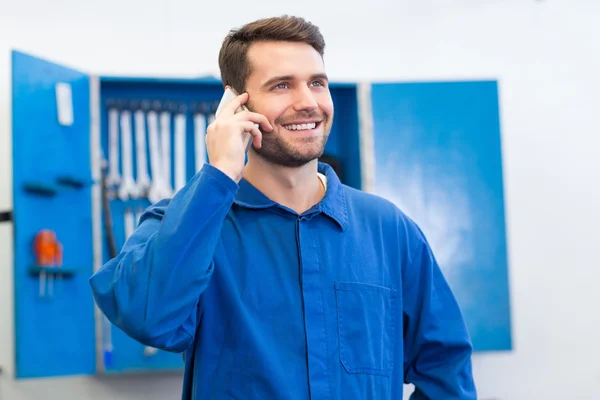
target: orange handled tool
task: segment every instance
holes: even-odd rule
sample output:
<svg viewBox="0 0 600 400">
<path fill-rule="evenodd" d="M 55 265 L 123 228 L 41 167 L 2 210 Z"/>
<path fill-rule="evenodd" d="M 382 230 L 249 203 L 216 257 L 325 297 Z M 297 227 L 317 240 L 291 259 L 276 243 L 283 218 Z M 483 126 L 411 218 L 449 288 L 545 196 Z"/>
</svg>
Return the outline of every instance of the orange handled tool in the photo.
<svg viewBox="0 0 600 400">
<path fill-rule="evenodd" d="M 34 252 L 37 266 L 42 267 L 58 267 L 62 266 L 62 245 L 58 240 L 54 231 L 46 229 L 42 229 L 36 235 L 34 241 Z M 44 296 L 46 287 L 46 272 L 42 272 L 40 275 L 40 296 Z M 48 279 L 48 291 L 50 295 L 52 295 L 53 283 L 53 274 Z"/>
</svg>

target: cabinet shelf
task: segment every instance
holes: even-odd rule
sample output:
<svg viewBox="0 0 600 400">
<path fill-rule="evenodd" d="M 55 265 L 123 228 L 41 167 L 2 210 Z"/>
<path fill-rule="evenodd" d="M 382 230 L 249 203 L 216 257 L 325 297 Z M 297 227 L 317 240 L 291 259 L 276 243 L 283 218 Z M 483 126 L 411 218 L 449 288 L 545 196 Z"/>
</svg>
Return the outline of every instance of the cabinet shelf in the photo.
<svg viewBox="0 0 600 400">
<path fill-rule="evenodd" d="M 69 176 L 60 176 L 56 178 L 54 182 L 40 182 L 32 181 L 24 183 L 23 188 L 28 193 L 45 197 L 52 197 L 58 194 L 59 191 L 67 190 L 67 188 L 79 190 L 94 183 L 88 180 L 84 180 Z"/>
<path fill-rule="evenodd" d="M 61 267 L 47 267 L 35 265 L 31 265 L 29 268 L 29 274 L 33 276 L 38 276 L 42 274 L 42 273 L 46 273 L 46 275 L 52 275 L 54 276 L 59 275 L 63 277 L 68 278 L 74 276 L 77 272 L 77 268 Z"/>
</svg>

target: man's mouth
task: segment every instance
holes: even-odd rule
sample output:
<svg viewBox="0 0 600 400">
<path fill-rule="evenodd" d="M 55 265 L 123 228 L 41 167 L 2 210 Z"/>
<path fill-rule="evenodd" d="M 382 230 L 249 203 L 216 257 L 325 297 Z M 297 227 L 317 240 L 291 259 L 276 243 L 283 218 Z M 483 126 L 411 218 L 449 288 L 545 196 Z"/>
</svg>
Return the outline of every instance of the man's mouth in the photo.
<svg viewBox="0 0 600 400">
<path fill-rule="evenodd" d="M 315 122 L 300 123 L 281 125 L 286 129 L 292 131 L 300 131 L 313 130 L 321 124 L 321 121 L 317 121 Z"/>
</svg>

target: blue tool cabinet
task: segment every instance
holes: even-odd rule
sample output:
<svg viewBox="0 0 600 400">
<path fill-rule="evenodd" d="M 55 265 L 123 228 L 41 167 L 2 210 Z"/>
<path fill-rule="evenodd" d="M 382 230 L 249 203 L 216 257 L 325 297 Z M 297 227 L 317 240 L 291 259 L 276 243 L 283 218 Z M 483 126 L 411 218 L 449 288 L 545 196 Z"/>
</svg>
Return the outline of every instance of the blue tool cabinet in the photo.
<svg viewBox="0 0 600 400">
<path fill-rule="evenodd" d="M 219 79 L 165 79 L 92 76 L 15 50 L 12 56 L 13 190 L 14 202 L 16 371 L 18 378 L 146 372 L 180 371 L 183 366 L 181 355 L 146 348 L 110 324 L 95 310 L 88 282 L 90 275 L 110 258 L 100 188 L 102 167 L 118 172 L 122 183 L 128 169 L 121 153 L 123 142 L 118 140 L 118 162 L 111 167 L 111 129 L 117 126 L 121 135 L 124 121 L 130 126 L 131 176 L 138 183 L 143 171 L 138 166 L 136 110 L 145 112 L 145 171 L 154 182 L 148 114 L 169 112 L 169 182 L 189 180 L 197 170 L 202 154 L 197 152 L 196 126 L 208 124 L 223 91 Z M 333 83 L 332 87 L 336 116 L 326 153 L 338 159 L 345 184 L 382 195 L 395 202 L 424 229 L 461 304 L 477 351 L 506 350 L 511 349 L 509 295 L 497 82 L 493 81 L 477 82 L 405 83 Z M 119 197 L 119 184 L 110 187 L 109 205 L 115 243 L 118 252 L 143 209 L 151 204 L 147 192 Z M 35 235 L 41 228 L 55 231 L 64 253 L 62 268 L 37 267 L 32 247 Z M 177 135 L 185 140 L 182 153 L 177 153 Z M 185 122 L 185 129 L 177 130 L 176 114 Z M 185 154 L 185 163 L 175 164 Z"/>
</svg>

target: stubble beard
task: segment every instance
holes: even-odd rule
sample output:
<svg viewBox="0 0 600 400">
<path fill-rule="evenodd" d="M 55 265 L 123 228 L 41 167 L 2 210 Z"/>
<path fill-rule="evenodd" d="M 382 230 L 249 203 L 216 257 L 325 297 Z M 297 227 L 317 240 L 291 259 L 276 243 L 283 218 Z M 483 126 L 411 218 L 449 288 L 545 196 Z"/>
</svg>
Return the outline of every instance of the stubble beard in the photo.
<svg viewBox="0 0 600 400">
<path fill-rule="evenodd" d="M 275 131 L 263 133 L 261 149 L 253 146 L 253 150 L 262 158 L 272 164 L 285 167 L 298 168 L 322 156 L 330 133 L 331 128 L 328 117 L 324 116 L 323 120 L 319 123 L 325 127 L 324 135 L 317 137 L 306 137 L 297 139 L 292 142 L 286 141 L 283 136 L 279 133 L 286 121 L 279 121 L 276 119 L 274 124 Z"/>
</svg>

